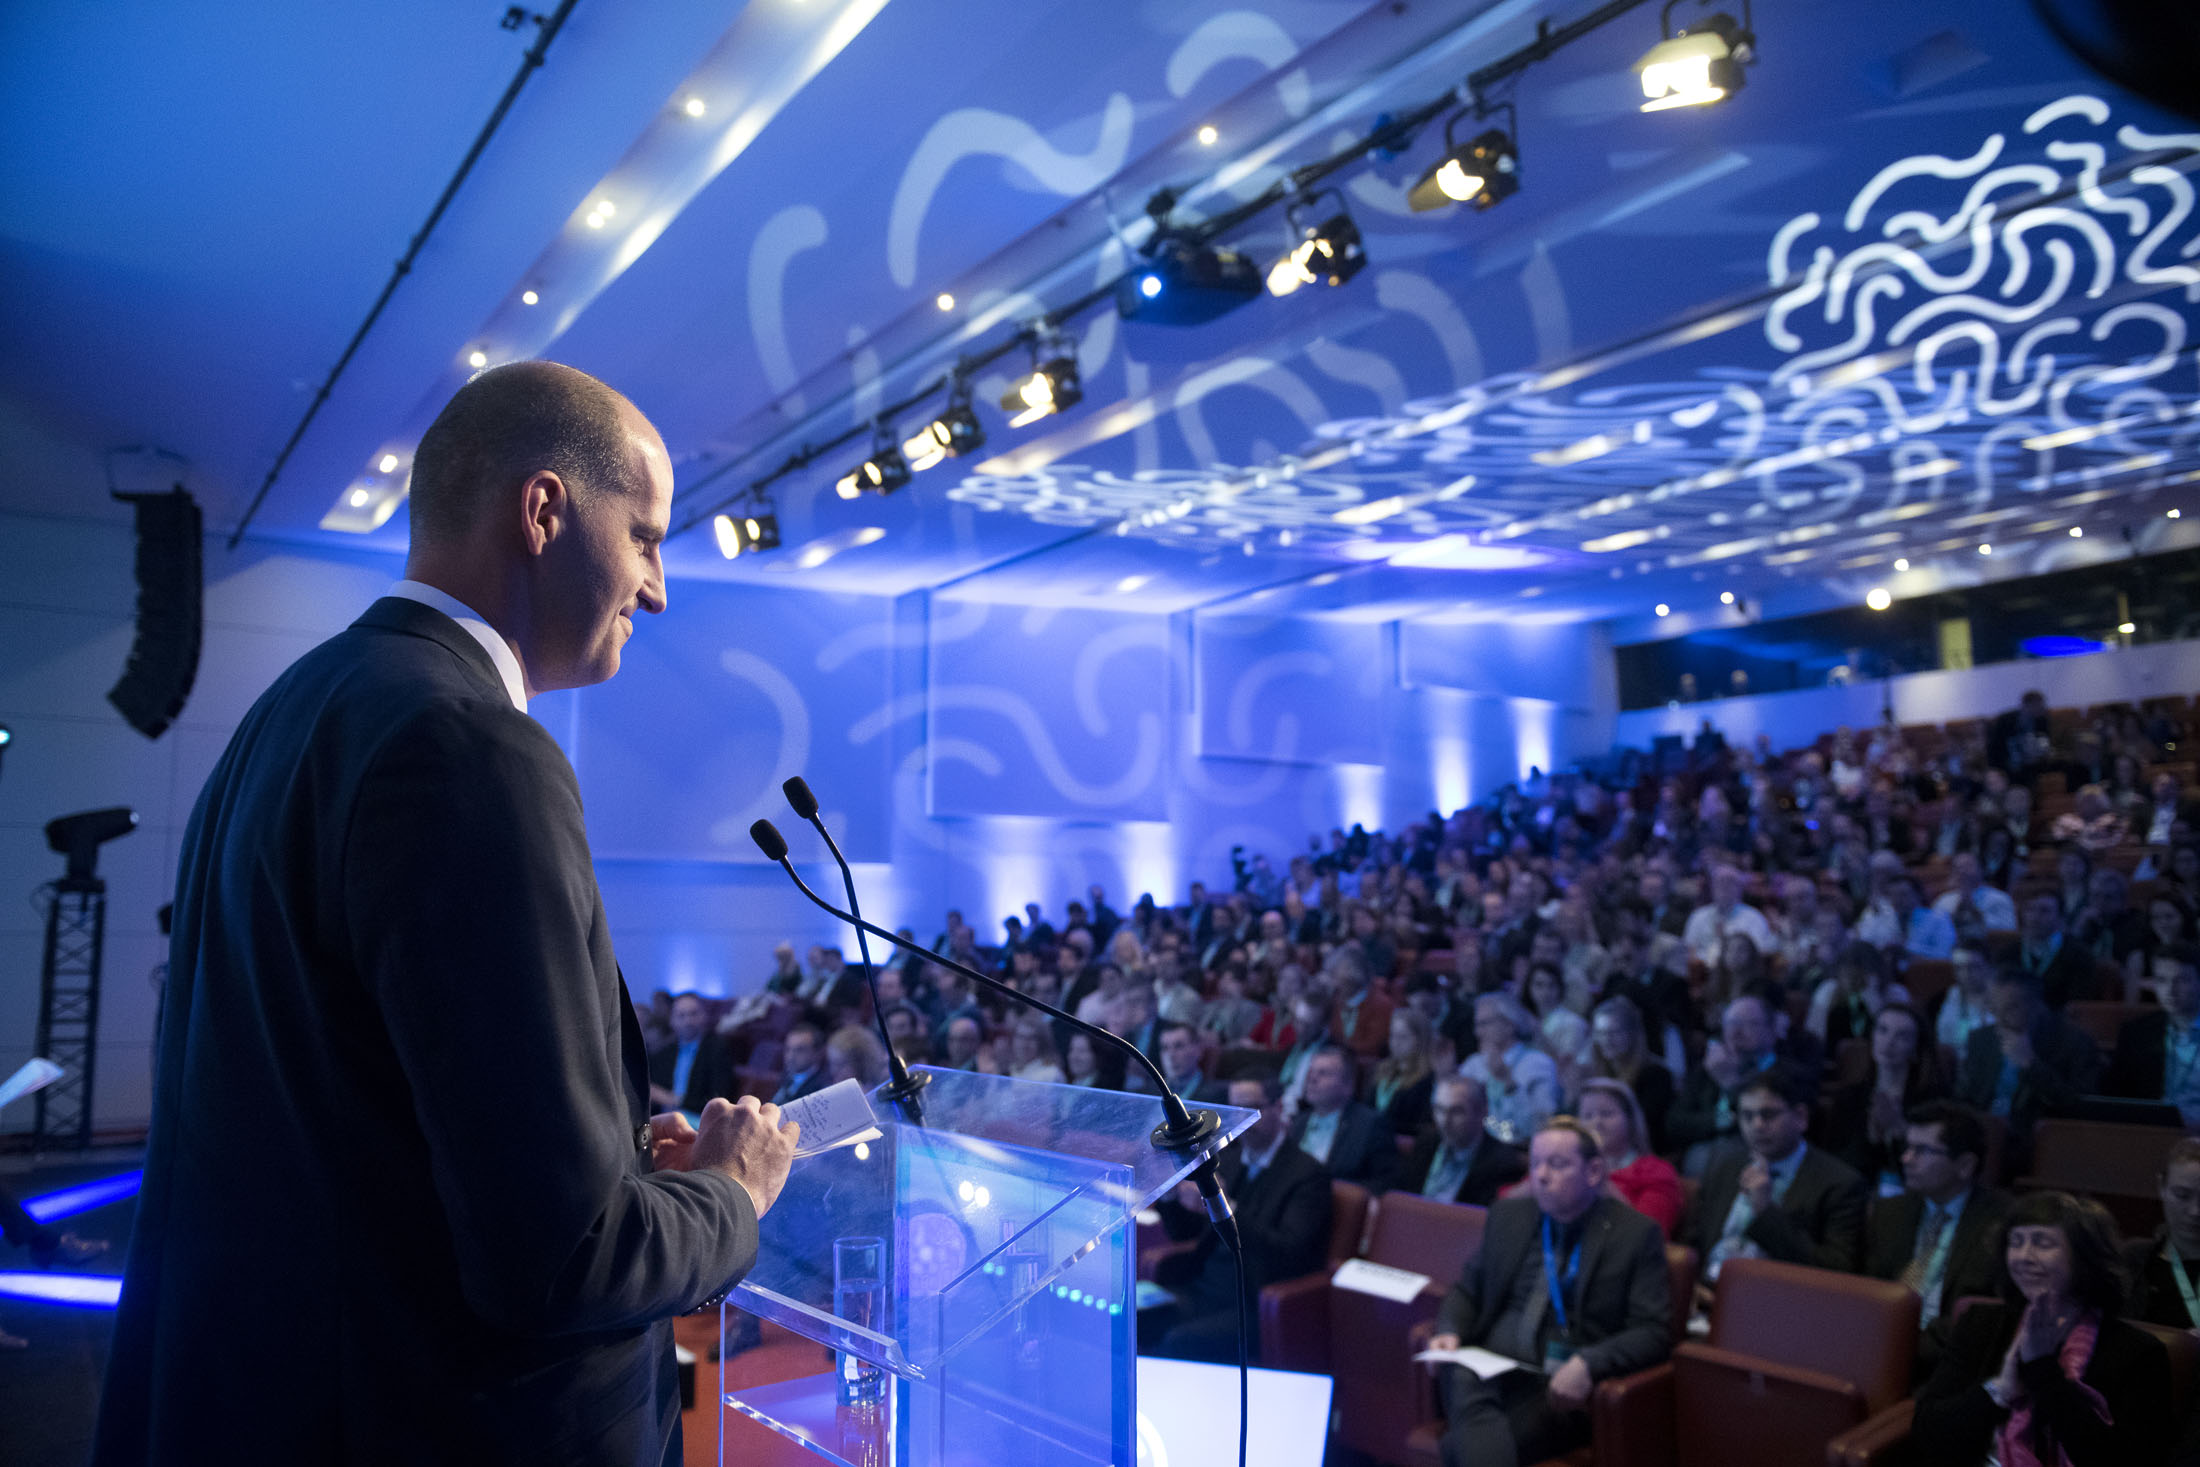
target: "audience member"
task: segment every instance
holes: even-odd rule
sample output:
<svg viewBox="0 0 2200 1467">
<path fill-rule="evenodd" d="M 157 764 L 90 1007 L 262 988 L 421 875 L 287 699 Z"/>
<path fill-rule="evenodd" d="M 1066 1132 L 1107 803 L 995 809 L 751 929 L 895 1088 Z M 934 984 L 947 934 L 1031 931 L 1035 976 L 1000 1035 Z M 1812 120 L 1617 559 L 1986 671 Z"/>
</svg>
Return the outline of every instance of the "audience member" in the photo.
<svg viewBox="0 0 2200 1467">
<path fill-rule="evenodd" d="M 1077 1030 L 1072 1032 L 1064 1051 L 1066 1083 L 1076 1086 L 1122 1090 L 1127 1058 L 1116 1046 L 1096 1042 L 1087 1032 Z"/>
<path fill-rule="evenodd" d="M 1557 1067 L 1551 1056 L 1531 1046 L 1530 1039 L 1537 1031 L 1532 1017 L 1509 994 L 1487 993 L 1476 999 L 1474 1025 L 1478 1049 L 1459 1066 L 1459 1072 L 1480 1082 L 1488 1098 L 1491 1130 L 1502 1140 L 1514 1142 L 1529 1136 L 1561 1106 L 1561 1088 Z"/>
<path fill-rule="evenodd" d="M 1382 1055 L 1388 1041 L 1392 1001 L 1371 987 L 1371 961 L 1360 946 L 1338 947 L 1324 968 L 1323 976 L 1336 996 L 1330 1028 L 1336 1040 L 1356 1054 L 1372 1058 Z M 1362 914 L 1371 921 L 1372 914 Z"/>
<path fill-rule="evenodd" d="M 1806 1031 L 1834 1051 L 1847 1039 L 1868 1037 L 1877 1014 L 1888 1002 L 1907 1002 L 1907 990 L 1887 980 L 1888 957 L 1870 941 L 1852 941 L 1841 950 L 1832 975 L 1821 981 L 1812 996 L 1805 1022 Z"/>
<path fill-rule="evenodd" d="M 2072 999 L 2087 1000 L 2099 997 L 2096 969 L 2091 954 L 2067 940 L 2062 902 L 2053 892 L 2041 891 L 2025 899 L 2020 909 L 2020 941 L 2016 965 L 2040 981 L 2045 1002 L 2058 1013 Z"/>
<path fill-rule="evenodd" d="M 1935 1023 L 1935 1035 L 1937 1043 L 1953 1051 L 1959 1058 L 1965 1053 L 1971 1033 L 1994 1022 L 1987 992 L 1994 968 L 1980 948 L 1965 941 L 1951 955 L 1953 981 L 1944 994 Z"/>
<path fill-rule="evenodd" d="M 1685 1152 L 1684 1174 L 1701 1176 L 1717 1143 L 1732 1139 L 1739 1129 L 1736 1108 L 1740 1085 L 1775 1068 L 1782 1060 L 1772 1008 L 1761 996 L 1743 996 L 1728 1003 L 1722 1013 L 1720 1036 L 1706 1044 L 1703 1060 L 1688 1072 L 1668 1114 L 1665 1139 L 1669 1148 Z M 1815 1057 L 1794 1063 L 1794 1082 L 1807 1097 L 1814 1094 Z"/>
<path fill-rule="evenodd" d="M 1433 1124 L 1417 1137 L 1399 1176 L 1397 1188 L 1441 1201 L 1479 1206 L 1488 1206 L 1504 1187 L 1526 1175 L 1526 1151 L 1490 1136 L 1485 1128 L 1489 1106 L 1481 1083 L 1465 1075 L 1447 1075 L 1434 1082 L 1431 1110 Z"/>
<path fill-rule="evenodd" d="M 854 1025 L 846 1025 L 834 1031 L 826 1041 L 825 1049 L 828 1083 L 837 1083 L 853 1078 L 866 1091 L 886 1081 L 890 1073 L 884 1045 L 876 1034 L 869 1029 Z"/>
<path fill-rule="evenodd" d="M 1559 1116 L 1543 1123 L 1530 1142 L 1529 1196 L 1498 1201 L 1489 1212 L 1480 1247 L 1440 1305 L 1432 1349 L 1447 1350 L 1474 1344 L 1527 1365 L 1488 1380 L 1459 1366 L 1439 1366 L 1448 1426 L 1440 1446 L 1445 1467 L 1534 1462 L 1572 1451 L 1589 1441 L 1588 1401 L 1597 1382 L 1642 1370 L 1667 1358 L 1671 1337 L 1669 1281 L 1661 1235 L 1652 1221 L 1603 1191 L 1607 1170 L 1596 1139 L 1580 1122 Z"/>
<path fill-rule="evenodd" d="M 685 992 L 672 1000 L 668 1017 L 673 1040 L 649 1057 L 651 1100 L 659 1108 L 699 1114 L 711 1098 L 730 1097 L 735 1087 L 732 1064 L 720 1036 L 711 1031 L 707 1006 L 699 995 Z"/>
<path fill-rule="evenodd" d="M 2129 1240 L 2124 1246 L 2124 1263 L 2132 1282 L 2130 1318 L 2178 1330 L 2200 1330 L 2200 1140 L 2189 1136 L 2179 1140 L 2170 1148 L 2156 1181 L 2165 1221 L 2150 1238 Z"/>
<path fill-rule="evenodd" d="M 2007 1122 L 2004 1174 L 2021 1176 L 2030 1159 L 2032 1130 L 2042 1114 L 2095 1090 L 2102 1063 L 2097 1043 L 2048 1007 L 2040 978 L 2029 971 L 2010 967 L 1997 972 L 1988 986 L 1988 1001 L 1996 1020 L 1991 1027 L 1975 1030 L 1968 1040 L 1956 1089 L 1957 1098 L 1976 1109 L 2002 1118 Z"/>
<path fill-rule="evenodd" d="M 2165 950 L 2157 960 L 2156 971 L 2168 976 L 2159 1007 L 2126 1020 L 2120 1027 L 2104 1088 L 2108 1094 L 2137 1099 L 2160 1100 L 2179 1108 L 2189 1129 L 2200 1130 L 2200 966 L 2200 952 L 2187 948 L 2176 951 Z"/>
<path fill-rule="evenodd" d="M 1949 1087 L 1941 1069 L 1937 1045 L 1926 1042 L 1922 1017 L 1914 1007 L 1902 1002 L 1883 1007 L 1872 1024 L 1868 1068 L 1855 1079 L 1837 1088 L 1830 1097 L 1821 1132 L 1825 1148 L 1859 1173 L 1882 1194 L 1898 1191 L 1903 1173 L 1901 1150 L 1907 1138 L 1907 1115 L 1920 1104 L 1946 1096 Z"/>
<path fill-rule="evenodd" d="M 1040 1083 L 1062 1083 L 1067 1077 L 1057 1057 L 1052 1023 L 1045 1015 L 1028 1010 L 1016 1019 L 1010 1029 L 1009 1062 L 1005 1071 L 1011 1078 Z"/>
<path fill-rule="evenodd" d="M 1727 1153 L 1707 1171 L 1702 1189 L 1696 1241 L 1707 1283 L 1714 1283 L 1725 1262 L 1732 1257 L 1758 1257 L 1853 1272 L 1860 1262 L 1867 1197 L 1865 1182 L 1850 1166 L 1804 1140 L 1810 1112 L 1807 1098 L 1788 1074 L 1776 1068 L 1755 1073 L 1737 1088 L 1736 1107 L 1744 1150 Z"/>
<path fill-rule="evenodd" d="M 1864 1272 L 1872 1277 L 1899 1281 L 1920 1295 L 1922 1303 L 1915 1373 L 1920 1382 L 1934 1371 L 1953 1325 L 1953 1306 L 1958 1299 L 1990 1293 L 2001 1275 L 2000 1224 L 2011 1202 L 2005 1194 L 1983 1184 L 1987 1133 L 1975 1112 L 1948 1100 L 1934 1100 L 1912 1110 L 1907 1116 L 1901 1155 L 1903 1190 L 1872 1202 L 1867 1224 Z"/>
<path fill-rule="evenodd" d="M 1747 938 L 1759 954 L 1773 950 L 1777 943 L 1764 914 L 1744 902 L 1745 876 L 1738 868 L 1722 864 L 1713 868 L 1710 878 L 1710 901 L 1688 914 L 1682 936 L 1693 958 L 1708 968 L 1718 964 L 1728 935 L 1737 934 Z"/>
<path fill-rule="evenodd" d="M 817 1026 L 804 1022 L 793 1025 L 784 1037 L 781 1055 L 781 1082 L 770 1098 L 771 1103 L 782 1105 L 821 1089 L 829 1083 L 825 1059 L 823 1037 Z"/>
<path fill-rule="evenodd" d="M 1959 851 L 1949 859 L 1950 886 L 1933 901 L 1933 910 L 1949 920 L 1960 942 L 1976 942 L 1990 932 L 2015 932 L 2017 922 L 2014 902 L 2006 892 L 1986 884 L 1979 857 L 1971 851 Z"/>
<path fill-rule="evenodd" d="M 1394 1133 L 1375 1110 L 1353 1099 L 1358 1079 L 1352 1052 L 1339 1045 L 1328 1045 L 1315 1052 L 1306 1063 L 1300 1106 L 1290 1125 L 1290 1139 L 1297 1147 L 1325 1167 L 1332 1177 L 1362 1185 L 1378 1195 L 1394 1184 L 1401 1166 Z"/>
<path fill-rule="evenodd" d="M 1599 1077 L 1585 1080 L 1577 1106 L 1578 1118 L 1595 1136 L 1607 1164 L 1606 1190 L 1656 1223 L 1662 1236 L 1670 1238 L 1679 1230 L 1685 1209 L 1685 1192 L 1676 1168 L 1651 1150 L 1644 1116 L 1633 1092 L 1620 1080 Z"/>
<path fill-rule="evenodd" d="M 1258 1111 L 1256 1121 L 1221 1154 L 1217 1167 L 1225 1192 L 1233 1201 L 1243 1250 L 1243 1288 L 1252 1299 L 1268 1284 L 1314 1272 L 1322 1265 L 1331 1226 L 1331 1185 L 1325 1169 L 1291 1142 L 1284 1124 L 1281 1083 L 1272 1075 L 1231 1081 L 1228 1104 Z M 1198 1239 L 1194 1250 L 1168 1257 L 1157 1270 L 1156 1282 L 1173 1292 L 1174 1303 L 1138 1312 L 1139 1352 L 1218 1362 L 1235 1362 L 1239 1326 L 1238 1267 L 1208 1222 L 1195 1185 L 1188 1180 L 1156 1205 L 1166 1232 L 1177 1240 Z"/>
<path fill-rule="evenodd" d="M 2001 1230 L 2004 1277 L 2000 1301 L 1973 1305 L 1954 1323 L 1937 1368 L 1918 1395 L 1910 1445 L 1918 1462 L 2011 1467 L 2135 1467 L 2166 1462 L 2172 1441 L 2170 1364 L 2161 1342 L 2120 1318 L 2125 1294 L 2113 1224 L 2099 1204 L 2057 1192 L 2026 1195 L 2008 1211 Z"/>
<path fill-rule="evenodd" d="M 1370 1074 L 1369 1102 L 1395 1135 L 1409 1137 L 1417 1134 L 1428 1121 L 1433 1083 L 1435 1038 L 1430 1020 L 1410 1003 L 1395 1010 L 1391 1019 L 1388 1052 Z"/>
<path fill-rule="evenodd" d="M 1202 1064 L 1203 1050 L 1197 1031 L 1188 1024 L 1162 1021 L 1159 1032 L 1160 1068 L 1171 1089 L 1188 1101 L 1221 1101 L 1221 1092 L 1209 1094 Z"/>
</svg>

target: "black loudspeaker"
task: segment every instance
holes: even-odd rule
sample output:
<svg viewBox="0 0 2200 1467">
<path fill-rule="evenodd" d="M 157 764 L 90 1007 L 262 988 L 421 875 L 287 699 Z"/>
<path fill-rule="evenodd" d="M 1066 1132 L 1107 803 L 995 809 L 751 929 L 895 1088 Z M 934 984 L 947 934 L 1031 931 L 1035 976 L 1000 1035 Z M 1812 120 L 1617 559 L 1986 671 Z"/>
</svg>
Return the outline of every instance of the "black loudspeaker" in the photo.
<svg viewBox="0 0 2200 1467">
<path fill-rule="evenodd" d="M 157 739 L 181 712 L 195 681 L 202 638 L 203 565 L 202 514 L 188 493 L 179 485 L 166 494 L 116 494 L 135 506 L 137 607 L 134 640 L 126 668 L 107 698 L 131 725 L 149 738 Z"/>
</svg>

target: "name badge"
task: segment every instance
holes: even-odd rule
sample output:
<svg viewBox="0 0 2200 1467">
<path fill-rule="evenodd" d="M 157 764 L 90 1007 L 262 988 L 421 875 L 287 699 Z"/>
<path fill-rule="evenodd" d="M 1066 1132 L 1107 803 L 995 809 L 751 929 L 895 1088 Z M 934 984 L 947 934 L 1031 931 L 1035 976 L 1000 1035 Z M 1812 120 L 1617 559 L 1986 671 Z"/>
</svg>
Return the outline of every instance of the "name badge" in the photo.
<svg viewBox="0 0 2200 1467">
<path fill-rule="evenodd" d="M 1572 1357 L 1574 1353 L 1568 1340 L 1555 1336 L 1546 1342 L 1544 1352 L 1543 1369 L 1547 1376 L 1555 1375 Z"/>
</svg>

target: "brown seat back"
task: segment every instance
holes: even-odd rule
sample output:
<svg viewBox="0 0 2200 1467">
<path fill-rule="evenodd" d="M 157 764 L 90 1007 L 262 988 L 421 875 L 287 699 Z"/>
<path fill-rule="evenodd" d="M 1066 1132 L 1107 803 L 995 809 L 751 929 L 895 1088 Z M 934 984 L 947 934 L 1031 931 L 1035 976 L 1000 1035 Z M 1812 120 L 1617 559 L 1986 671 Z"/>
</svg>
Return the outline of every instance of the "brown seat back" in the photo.
<svg viewBox="0 0 2200 1467">
<path fill-rule="evenodd" d="M 2178 1329 L 2132 1320 L 2133 1324 L 2161 1341 L 2169 1353 L 2171 1377 L 2171 1420 L 2181 1422 L 2186 1420 L 2196 1373 L 2200 1371 L 2200 1339 L 2196 1339 L 2190 1330 Z"/>
<path fill-rule="evenodd" d="M 1358 1255 L 1367 1227 L 1372 1195 L 1367 1188 L 1351 1182 L 1332 1180 L 1332 1227 L 1327 1256 L 1328 1263 L 1332 1267 Z"/>
<path fill-rule="evenodd" d="M 1871 1413 L 1908 1394 L 1920 1311 L 1918 1296 L 1899 1283 L 1762 1259 L 1734 1259 L 1721 1270 L 1712 1316 L 1709 1343 L 1714 1347 L 1820 1373 L 1855 1385 Z"/>
<path fill-rule="evenodd" d="M 2127 1021 L 2155 1009 L 2154 1005 L 2128 1003 L 2104 1000 L 2076 1000 L 2065 1004 L 2064 1016 L 2074 1026 L 2091 1037 L 2105 1050 L 2113 1050 L 2120 1030 Z"/>
<path fill-rule="evenodd" d="M 1429 1385 L 1425 1370 L 1411 1362 L 1408 1336 L 1415 1325 L 1434 1318 L 1439 1300 L 1480 1250 L 1486 1214 L 1482 1207 L 1449 1204 L 1394 1190 L 1376 1202 L 1363 1256 L 1371 1261 L 1424 1274 L 1432 1281 L 1418 1299 L 1405 1304 L 1333 1287 L 1329 1297 L 1330 1360 L 1339 1442 L 1380 1462 L 1407 1462 L 1406 1438 L 1428 1413 Z"/>
<path fill-rule="evenodd" d="M 1668 1242 L 1664 1248 L 1668 1270 L 1671 1307 L 1671 1335 L 1676 1346 L 1685 1338 L 1687 1322 L 1692 1312 L 1693 1293 L 1698 1274 L 1699 1258 L 1694 1248 Z"/>
<path fill-rule="evenodd" d="M 1486 1218 L 1485 1208 L 1443 1202 L 1395 1190 L 1382 1197 L 1367 1233 L 1365 1255 L 1371 1261 L 1428 1275 L 1440 1287 L 1446 1287 L 1460 1276 L 1467 1262 L 1478 1255 Z"/>
<path fill-rule="evenodd" d="M 1679 1460 L 1691 1467 L 1819 1467 L 1826 1459 L 1826 1443 L 1868 1418 L 1861 1391 L 1851 1382 L 1813 1371 L 1776 1367 L 1758 1357 L 1689 1341 L 1678 1347 L 1673 1358 L 1674 1432 Z"/>
<path fill-rule="evenodd" d="M 1913 1006 L 1929 1018 L 1933 1016 L 1941 998 L 1954 982 L 1954 965 L 1952 960 L 1917 958 L 1910 961 L 1903 975 L 1903 983 L 1910 995 Z"/>
</svg>

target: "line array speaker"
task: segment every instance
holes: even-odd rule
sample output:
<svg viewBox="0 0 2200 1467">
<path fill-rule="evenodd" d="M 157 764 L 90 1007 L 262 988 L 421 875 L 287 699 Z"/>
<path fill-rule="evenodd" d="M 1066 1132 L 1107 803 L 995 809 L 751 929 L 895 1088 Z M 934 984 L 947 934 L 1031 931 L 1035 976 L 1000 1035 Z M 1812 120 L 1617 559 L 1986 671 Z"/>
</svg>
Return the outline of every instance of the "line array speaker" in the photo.
<svg viewBox="0 0 2200 1467">
<path fill-rule="evenodd" d="M 124 672 L 107 697 L 131 725 L 152 740 L 161 736 L 182 710 L 194 684 L 202 638 L 203 568 L 202 514 L 188 493 L 179 485 L 166 494 L 116 494 L 134 506 L 136 533 L 135 575 L 138 592 L 134 640 Z"/>
</svg>

